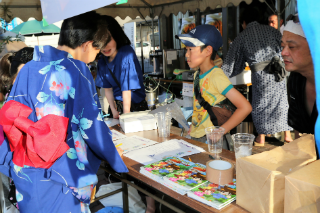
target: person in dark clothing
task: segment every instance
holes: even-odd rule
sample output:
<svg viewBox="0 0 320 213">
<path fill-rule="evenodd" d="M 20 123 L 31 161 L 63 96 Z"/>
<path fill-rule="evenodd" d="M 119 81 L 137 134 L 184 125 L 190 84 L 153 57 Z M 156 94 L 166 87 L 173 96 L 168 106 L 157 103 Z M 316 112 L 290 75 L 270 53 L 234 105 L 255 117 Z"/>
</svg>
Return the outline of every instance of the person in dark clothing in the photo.
<svg viewBox="0 0 320 213">
<path fill-rule="evenodd" d="M 311 55 L 309 47 L 303 31 L 298 19 L 298 16 L 293 16 L 293 20 L 290 20 L 285 27 L 281 43 L 282 49 L 282 55 L 285 65 L 286 71 L 292 72 L 289 78 L 288 85 L 289 103 L 288 124 L 295 129 L 295 138 L 299 138 L 299 133 L 309 133 L 314 134 L 314 130 L 315 124 L 318 114 L 315 100 L 316 100 L 315 82 L 314 75 L 314 69 Z"/>
</svg>

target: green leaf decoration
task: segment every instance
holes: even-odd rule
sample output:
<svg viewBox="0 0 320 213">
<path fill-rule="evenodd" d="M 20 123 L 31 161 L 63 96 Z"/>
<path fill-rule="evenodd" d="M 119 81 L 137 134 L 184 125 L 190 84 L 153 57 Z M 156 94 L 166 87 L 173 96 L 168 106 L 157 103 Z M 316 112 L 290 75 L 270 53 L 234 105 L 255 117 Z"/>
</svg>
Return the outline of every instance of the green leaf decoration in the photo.
<svg viewBox="0 0 320 213">
<path fill-rule="evenodd" d="M 73 115 L 72 120 L 71 122 L 75 124 L 79 124 L 79 120 L 74 116 L 76 115 Z"/>
<path fill-rule="evenodd" d="M 76 166 L 77 166 L 79 170 L 85 170 L 85 165 L 78 160 L 77 159 Z"/>
<path fill-rule="evenodd" d="M 86 118 L 81 118 L 80 121 L 80 127 L 84 130 L 89 129 L 91 126 L 93 122 L 93 121 L 90 120 Z"/>
<path fill-rule="evenodd" d="M 45 74 L 50 71 L 51 65 L 48 65 L 46 66 L 39 71 L 39 73 L 44 75 Z"/>
<path fill-rule="evenodd" d="M 89 138 L 86 134 L 83 129 L 79 128 L 81 134 L 84 140 L 85 139 L 89 139 Z"/>
<path fill-rule="evenodd" d="M 75 95 L 75 88 L 71 87 L 69 91 L 69 96 L 74 99 Z"/>
<path fill-rule="evenodd" d="M 74 148 L 70 148 L 67 152 L 67 156 L 71 159 L 77 159 L 77 157 L 76 150 Z"/>
<path fill-rule="evenodd" d="M 37 96 L 37 100 L 42 103 L 43 103 L 48 99 L 49 95 L 47 95 L 47 94 L 43 92 L 39 92 L 39 94 Z"/>
<path fill-rule="evenodd" d="M 115 4 L 117 5 L 124 4 L 128 2 L 128 0 L 120 0 Z"/>
<path fill-rule="evenodd" d="M 79 132 L 78 131 L 74 132 L 76 131 L 72 131 L 72 133 L 74 140 L 78 140 L 77 139 Z"/>
</svg>

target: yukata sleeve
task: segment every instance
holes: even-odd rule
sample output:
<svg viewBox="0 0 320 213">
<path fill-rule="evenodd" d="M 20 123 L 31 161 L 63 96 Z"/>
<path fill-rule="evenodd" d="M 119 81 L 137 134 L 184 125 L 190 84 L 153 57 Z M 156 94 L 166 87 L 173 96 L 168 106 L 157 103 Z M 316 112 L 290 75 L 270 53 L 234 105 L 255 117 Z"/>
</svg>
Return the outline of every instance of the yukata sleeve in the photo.
<svg viewBox="0 0 320 213">
<path fill-rule="evenodd" d="M 140 84 L 139 75 L 142 75 L 142 73 L 139 62 L 136 59 L 135 61 L 135 56 L 133 52 L 129 52 L 128 54 L 123 60 L 121 72 L 121 83 L 120 81 L 122 91 L 133 90 L 139 89 L 141 88 Z"/>
<path fill-rule="evenodd" d="M 87 69 L 86 73 L 90 75 L 84 75 L 86 74 L 79 75 L 79 79 L 75 85 L 74 92 L 73 114 L 71 124 L 74 141 L 84 141 L 91 150 L 101 159 L 108 161 L 112 168 L 117 172 L 128 172 L 128 170 L 122 159 L 118 153 L 112 140 L 112 134 L 108 127 L 103 120 L 103 116 L 93 80 L 93 79 L 87 67 L 83 66 L 81 70 Z M 80 144 L 76 144 L 76 147 L 81 146 L 81 142 Z"/>
<path fill-rule="evenodd" d="M 7 139 L 3 140 L 5 141 L 0 142 L 0 172 L 9 177 L 11 177 L 10 170 L 10 163 L 12 159 L 13 155 L 13 154 L 10 149 L 9 143 Z"/>
<path fill-rule="evenodd" d="M 237 75 L 241 73 L 245 67 L 245 63 L 244 52 L 242 47 L 243 45 L 242 34 L 240 34 L 234 41 L 231 45 L 225 58 L 222 67 L 221 66 L 222 69 L 226 75 L 229 78 Z"/>
</svg>

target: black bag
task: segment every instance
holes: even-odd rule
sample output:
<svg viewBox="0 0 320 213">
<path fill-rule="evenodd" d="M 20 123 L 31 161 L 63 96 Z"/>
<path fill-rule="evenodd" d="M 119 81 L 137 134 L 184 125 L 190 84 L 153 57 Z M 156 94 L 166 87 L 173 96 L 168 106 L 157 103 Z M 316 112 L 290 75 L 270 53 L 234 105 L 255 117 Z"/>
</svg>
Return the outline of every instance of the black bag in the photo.
<svg viewBox="0 0 320 213">
<path fill-rule="evenodd" d="M 194 90 L 195 96 L 201 106 L 209 113 L 210 119 L 213 125 L 216 126 L 220 126 L 224 124 L 232 115 L 236 109 L 236 107 L 227 98 L 219 103 L 213 106 L 212 106 L 206 101 L 204 99 L 201 95 L 199 87 L 199 72 L 197 72 L 194 83 Z"/>
</svg>

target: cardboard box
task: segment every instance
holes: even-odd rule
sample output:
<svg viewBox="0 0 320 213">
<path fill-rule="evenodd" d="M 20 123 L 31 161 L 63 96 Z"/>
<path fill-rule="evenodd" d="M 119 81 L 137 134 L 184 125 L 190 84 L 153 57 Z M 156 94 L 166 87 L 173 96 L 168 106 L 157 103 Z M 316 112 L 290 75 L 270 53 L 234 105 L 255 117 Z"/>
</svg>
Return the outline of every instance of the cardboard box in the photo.
<svg viewBox="0 0 320 213">
<path fill-rule="evenodd" d="M 292 173 L 285 177 L 285 194 L 284 213 L 315 213 L 320 212 L 320 159 Z"/>
<path fill-rule="evenodd" d="M 303 135 L 302 137 L 281 147 L 278 147 L 270 151 L 238 159 L 236 164 L 237 194 L 237 204 L 251 212 L 257 213 L 261 212 L 280 213 L 284 212 L 284 208 L 285 176 L 292 172 L 297 170 L 316 159 L 316 154 L 314 136 L 312 135 Z"/>
</svg>

